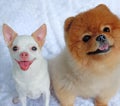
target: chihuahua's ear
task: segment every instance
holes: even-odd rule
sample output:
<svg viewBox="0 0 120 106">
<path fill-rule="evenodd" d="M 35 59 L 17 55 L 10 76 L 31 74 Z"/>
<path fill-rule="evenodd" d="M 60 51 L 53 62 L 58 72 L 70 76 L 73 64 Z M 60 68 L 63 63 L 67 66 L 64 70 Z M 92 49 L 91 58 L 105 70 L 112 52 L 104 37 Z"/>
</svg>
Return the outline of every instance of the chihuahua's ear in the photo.
<svg viewBox="0 0 120 106">
<path fill-rule="evenodd" d="M 74 17 L 70 17 L 68 18 L 67 18 L 65 22 L 64 27 L 65 32 L 67 32 L 69 30 L 74 19 Z"/>
<path fill-rule="evenodd" d="M 3 32 L 4 38 L 7 45 L 9 48 L 11 46 L 13 42 L 17 35 L 17 34 L 11 27 L 6 24 L 3 24 L 3 30 L 2 28 Z"/>
<path fill-rule="evenodd" d="M 47 29 L 46 24 L 44 24 L 38 28 L 33 34 L 32 32 L 32 36 L 39 45 L 41 47 L 42 47 L 45 41 L 46 33 L 47 33 Z"/>
</svg>

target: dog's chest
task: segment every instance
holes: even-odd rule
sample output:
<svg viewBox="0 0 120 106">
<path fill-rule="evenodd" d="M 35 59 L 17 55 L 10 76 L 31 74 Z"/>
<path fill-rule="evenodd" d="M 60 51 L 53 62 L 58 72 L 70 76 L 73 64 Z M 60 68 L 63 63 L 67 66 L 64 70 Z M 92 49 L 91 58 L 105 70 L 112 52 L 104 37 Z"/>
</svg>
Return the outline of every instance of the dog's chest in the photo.
<svg viewBox="0 0 120 106">
<path fill-rule="evenodd" d="M 34 81 L 30 80 L 32 81 L 25 81 L 23 82 L 19 80 L 15 79 L 16 83 L 16 87 L 18 91 L 19 90 L 18 92 L 23 93 L 28 97 L 32 99 L 36 99 L 36 98 L 40 97 L 40 96 L 44 89 L 43 88 L 44 84 L 42 83 L 46 83 L 44 79 L 44 81 L 42 80 L 38 77 L 39 78 L 32 80 Z"/>
<path fill-rule="evenodd" d="M 41 85 L 40 87 L 40 83 L 38 87 L 38 83 L 36 87 L 36 84 L 29 84 L 31 85 L 27 85 L 29 86 L 25 88 L 26 92 L 28 97 L 32 99 L 37 99 L 39 96 L 40 98 L 40 96 L 43 91 Z"/>
<path fill-rule="evenodd" d="M 24 94 L 28 97 L 32 99 L 35 99 L 39 97 L 43 92 L 46 86 L 47 89 L 49 85 L 49 77 L 47 69 L 47 64 L 42 64 L 42 66 L 40 65 L 38 65 L 42 67 L 35 66 L 38 68 L 33 67 L 30 67 L 32 68 L 26 72 L 22 71 L 23 70 L 18 70 L 14 69 L 13 72 L 13 76 L 16 83 L 16 87 L 19 93 L 23 93 Z M 33 71 L 32 69 L 33 68 Z"/>
<path fill-rule="evenodd" d="M 115 88 L 116 87 L 118 88 L 120 84 L 119 76 L 120 72 L 118 68 L 117 69 L 108 75 L 100 76 L 96 76 L 91 74 L 85 73 L 81 75 L 79 75 L 79 77 L 77 81 L 76 80 L 76 84 L 74 83 L 75 84 L 74 87 L 75 87 L 74 91 L 79 95 L 85 97 L 93 97 L 99 93 L 104 89 L 109 88 L 113 88 L 113 83 Z"/>
</svg>

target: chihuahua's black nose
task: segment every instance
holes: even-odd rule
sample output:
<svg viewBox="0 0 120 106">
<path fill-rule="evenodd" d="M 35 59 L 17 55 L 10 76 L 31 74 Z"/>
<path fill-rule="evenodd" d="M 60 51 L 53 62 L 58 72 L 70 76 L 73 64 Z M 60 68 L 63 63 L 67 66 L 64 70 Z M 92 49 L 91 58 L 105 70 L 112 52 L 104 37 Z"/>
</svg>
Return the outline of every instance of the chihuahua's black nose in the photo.
<svg viewBox="0 0 120 106">
<path fill-rule="evenodd" d="M 96 41 L 103 42 L 105 42 L 107 40 L 105 36 L 103 35 L 99 35 L 96 39 Z"/>
</svg>

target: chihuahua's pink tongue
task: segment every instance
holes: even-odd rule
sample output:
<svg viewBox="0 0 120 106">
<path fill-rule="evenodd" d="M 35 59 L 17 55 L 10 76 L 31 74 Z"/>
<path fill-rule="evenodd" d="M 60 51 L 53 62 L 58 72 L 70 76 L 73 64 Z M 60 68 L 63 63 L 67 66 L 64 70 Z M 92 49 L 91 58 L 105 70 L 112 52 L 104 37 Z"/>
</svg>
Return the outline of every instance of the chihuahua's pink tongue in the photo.
<svg viewBox="0 0 120 106">
<path fill-rule="evenodd" d="M 109 46 L 108 44 L 103 44 L 105 45 L 101 45 L 99 48 L 99 50 L 106 50 L 110 47 Z"/>
<path fill-rule="evenodd" d="M 31 61 L 19 61 L 18 63 L 20 67 L 23 71 L 27 71 L 28 69 L 32 63 Z"/>
</svg>

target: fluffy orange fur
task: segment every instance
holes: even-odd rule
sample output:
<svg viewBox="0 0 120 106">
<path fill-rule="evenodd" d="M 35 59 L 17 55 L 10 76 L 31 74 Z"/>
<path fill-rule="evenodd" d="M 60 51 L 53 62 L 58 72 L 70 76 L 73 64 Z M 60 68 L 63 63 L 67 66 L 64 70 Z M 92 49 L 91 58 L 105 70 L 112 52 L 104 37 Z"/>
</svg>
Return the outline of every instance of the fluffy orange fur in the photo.
<svg viewBox="0 0 120 106">
<path fill-rule="evenodd" d="M 120 22 L 119 18 L 110 11 L 105 5 L 101 4 L 94 8 L 85 12 L 78 14 L 77 16 L 68 18 L 65 22 L 64 31 L 65 29 L 65 35 L 66 47 L 61 54 L 52 60 L 51 61 L 49 65 L 51 66 L 51 71 L 50 71 L 53 87 L 56 95 L 61 104 L 61 106 L 73 106 L 75 98 L 79 96 L 86 98 L 95 98 L 95 106 L 107 106 L 107 104 L 111 98 L 113 96 L 114 96 L 119 89 L 120 87 L 120 77 L 119 79 L 120 71 Z M 87 53 L 95 51 L 99 48 L 98 43 L 95 39 L 100 35 L 104 35 L 106 38 L 108 43 L 111 47 L 110 50 L 104 53 L 98 53 L 90 55 Z M 84 42 L 83 37 L 88 34 L 91 38 L 88 42 Z M 105 27 L 109 28 L 110 31 L 104 31 Z"/>
</svg>

